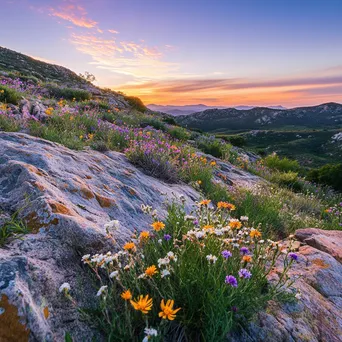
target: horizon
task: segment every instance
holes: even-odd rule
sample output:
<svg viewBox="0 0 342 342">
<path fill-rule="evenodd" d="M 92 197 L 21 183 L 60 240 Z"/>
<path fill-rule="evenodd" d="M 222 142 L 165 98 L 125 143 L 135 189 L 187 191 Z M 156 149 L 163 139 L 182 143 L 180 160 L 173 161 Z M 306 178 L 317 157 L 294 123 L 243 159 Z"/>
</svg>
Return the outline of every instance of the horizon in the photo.
<svg viewBox="0 0 342 342">
<path fill-rule="evenodd" d="M 342 10 L 342 2 L 335 0 L 297 1 L 293 0 L 275 3 L 269 0 L 262 1 L 257 5 L 252 0 L 234 1 L 199 1 L 190 0 L 185 3 L 179 0 L 159 2 L 155 0 L 146 0 L 143 4 L 137 0 L 129 0 L 124 3 L 102 0 L 95 3 L 89 0 L 9 0 L 2 4 L 3 30 L 0 45 L 43 61 L 64 66 L 78 73 L 91 72 L 97 77 L 96 85 L 140 97 L 145 104 L 171 105 L 178 106 L 204 104 L 211 107 L 220 106 L 226 107 L 249 106 L 261 107 L 282 106 L 288 108 L 311 106 L 332 102 L 342 103 L 342 23 L 338 15 Z"/>
</svg>

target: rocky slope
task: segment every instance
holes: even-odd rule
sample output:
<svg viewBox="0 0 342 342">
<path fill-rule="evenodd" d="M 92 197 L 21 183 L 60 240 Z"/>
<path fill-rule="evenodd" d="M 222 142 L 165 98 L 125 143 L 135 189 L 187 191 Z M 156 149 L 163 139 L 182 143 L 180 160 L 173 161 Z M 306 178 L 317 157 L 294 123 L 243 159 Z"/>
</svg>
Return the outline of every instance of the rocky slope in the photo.
<svg viewBox="0 0 342 342">
<path fill-rule="evenodd" d="M 228 130 L 243 130 L 266 129 L 273 129 L 282 128 L 286 126 L 292 126 L 306 128 L 316 128 L 321 129 L 324 127 L 336 128 L 342 126 L 342 105 L 337 103 L 327 103 L 318 106 L 294 108 L 292 109 L 280 110 L 260 107 L 247 110 L 238 110 L 233 108 L 219 109 L 210 109 L 189 115 L 177 117 L 177 121 L 181 124 L 190 128 L 200 129 L 207 131 L 224 132 Z"/>
<path fill-rule="evenodd" d="M 128 238 L 135 229 L 140 230 L 145 229 L 150 222 L 140 209 L 141 204 L 153 205 L 162 215 L 165 211 L 163 203 L 166 199 L 178 198 L 183 194 L 190 205 L 199 198 L 199 194 L 189 186 L 183 184 L 173 185 L 167 184 L 146 175 L 131 165 L 121 153 L 111 152 L 104 154 L 92 150 L 79 152 L 72 151 L 60 145 L 19 133 L 0 133 L 0 207 L 7 215 L 20 210 L 20 217 L 24 218 L 32 232 L 21 240 L 17 240 L 0 250 L 0 281 L 1 305 L 0 326 L 9 325 L 10 329 L 0 329 L 0 341 L 25 341 L 29 338 L 33 341 L 63 341 L 65 331 L 72 331 L 76 341 L 89 341 L 89 330 L 78 318 L 75 308 L 58 293 L 59 286 L 66 281 L 72 285 L 73 293 L 80 303 L 86 304 L 90 288 L 84 288 L 78 284 L 89 282 L 80 261 L 81 255 L 91 252 L 116 249 L 106 237 L 107 233 L 104 224 L 112 220 L 120 220 L 120 230 L 114 233 L 118 244 Z M 258 178 L 227 164 L 223 172 L 231 184 L 235 185 L 258 182 Z M 17 314 L 28 329 L 27 332 L 18 321 Z"/>
<path fill-rule="evenodd" d="M 98 251 L 113 250 L 136 230 L 143 230 L 150 222 L 140 209 L 141 204 L 153 205 L 163 216 L 165 212 L 163 201 L 184 195 L 190 207 L 201 195 L 185 184 L 170 185 L 148 176 L 131 165 L 122 153 L 112 152 L 102 153 L 91 151 L 74 152 L 60 145 L 19 133 L 0 133 L 0 208 L 8 215 L 18 210 L 32 231 L 21 240 L 16 240 L 0 250 L 0 283 L 1 303 L 0 326 L 7 329 L 0 329 L 0 341 L 64 341 L 64 332 L 72 332 L 74 341 L 102 340 L 80 318 L 74 306 L 57 291 L 63 281 L 71 284 L 72 294 L 80 305 L 91 305 L 95 294 L 88 273 L 82 266 L 80 259 L 83 254 Z M 246 331 L 230 338 L 237 341 L 340 341 L 342 321 L 341 313 L 342 279 L 341 253 L 342 241 L 341 232 L 328 232 L 316 230 L 297 231 L 297 237 L 303 243 L 299 248 L 299 262 L 291 273 L 293 277 L 302 276 L 296 284 L 302 291 L 302 299 L 296 304 L 277 305 L 272 303 Z M 231 185 L 257 184 L 259 180 L 227 163 L 222 163 L 221 170 Z M 108 231 L 115 236 L 115 244 L 108 238 L 104 224 L 112 220 L 120 220 L 119 231 Z M 277 270 L 272 277 L 277 278 Z"/>
</svg>

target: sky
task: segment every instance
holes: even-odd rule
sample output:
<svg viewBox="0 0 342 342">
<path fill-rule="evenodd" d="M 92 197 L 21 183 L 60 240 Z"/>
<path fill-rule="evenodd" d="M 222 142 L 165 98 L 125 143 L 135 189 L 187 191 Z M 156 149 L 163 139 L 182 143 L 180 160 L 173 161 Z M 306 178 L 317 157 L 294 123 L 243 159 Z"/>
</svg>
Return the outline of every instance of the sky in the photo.
<svg viewBox="0 0 342 342">
<path fill-rule="evenodd" d="M 261 106 L 280 105 L 290 107 L 319 104 L 332 101 L 342 103 L 342 0 L 95 0 L 0 0 L 1 26 L 0 45 L 44 61 L 64 66 L 78 73 L 90 72 L 96 76 L 97 85 L 140 97 L 146 103 L 180 105 L 201 103 L 212 106 L 256 105 Z"/>
</svg>

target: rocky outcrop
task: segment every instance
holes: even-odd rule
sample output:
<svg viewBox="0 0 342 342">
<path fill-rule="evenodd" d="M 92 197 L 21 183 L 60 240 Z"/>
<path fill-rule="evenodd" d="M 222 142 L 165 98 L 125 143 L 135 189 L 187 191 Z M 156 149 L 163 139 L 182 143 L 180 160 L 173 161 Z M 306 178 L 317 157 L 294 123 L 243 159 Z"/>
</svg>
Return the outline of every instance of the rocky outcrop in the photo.
<svg viewBox="0 0 342 342">
<path fill-rule="evenodd" d="M 297 279 L 294 285 L 301 293 L 301 297 L 298 302 L 281 304 L 272 302 L 268 306 L 265 312 L 260 313 L 256 321 L 250 324 L 249 328 L 231 337 L 232 342 L 306 342 L 342 342 L 342 267 L 341 262 L 342 240 L 342 231 L 326 231 L 318 229 L 301 229 L 296 232 L 295 236 L 301 243 L 298 249 L 298 262 L 294 264 L 289 274 L 292 279 Z M 282 266 L 278 264 L 277 268 L 271 276 L 269 281 L 275 281 Z"/>
<path fill-rule="evenodd" d="M 8 327 L 0 330 L 0 341 L 27 341 L 27 335 L 33 341 L 64 341 L 64 333 L 71 330 L 75 341 L 90 341 L 93 334 L 85 324 L 78 320 L 77 310 L 57 291 L 62 282 L 69 282 L 72 287 L 72 293 L 80 304 L 90 305 L 94 297 L 93 289 L 87 287 L 89 279 L 79 260 L 84 253 L 115 249 L 111 240 L 106 238 L 107 234 L 104 224 L 114 219 L 120 221 L 119 231 L 110 231 L 115 235 L 117 245 L 129 238 L 134 230 L 146 229 L 150 222 L 140 209 L 141 204 L 153 205 L 163 217 L 165 213 L 164 200 L 185 195 L 189 205 L 200 196 L 192 188 L 183 184 L 170 185 L 148 176 L 131 165 L 122 153 L 110 152 L 104 154 L 94 151 L 74 152 L 60 145 L 19 133 L 0 133 L 0 208 L 9 214 L 21 209 L 20 216 L 24 218 L 32 232 L 21 240 L 12 241 L 6 248 L 0 249 L 0 282 L 1 304 L 0 327 Z M 31 332 L 18 339 L 16 333 L 19 320 Z"/>
</svg>

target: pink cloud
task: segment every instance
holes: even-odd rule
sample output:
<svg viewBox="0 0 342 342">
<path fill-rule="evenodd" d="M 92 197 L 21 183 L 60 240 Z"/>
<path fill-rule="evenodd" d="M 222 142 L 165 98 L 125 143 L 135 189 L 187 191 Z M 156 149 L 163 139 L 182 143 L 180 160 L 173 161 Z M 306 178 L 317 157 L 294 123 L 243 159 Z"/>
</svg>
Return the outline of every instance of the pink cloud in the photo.
<svg viewBox="0 0 342 342">
<path fill-rule="evenodd" d="M 110 29 L 107 31 L 113 34 L 119 34 L 119 31 L 114 30 Z"/>
<path fill-rule="evenodd" d="M 80 6 L 69 1 L 63 5 L 56 8 L 50 8 L 50 15 L 57 17 L 70 22 L 77 26 L 87 28 L 93 28 L 97 26 L 98 22 L 95 21 L 87 17 L 87 12 L 84 7 Z"/>
</svg>

